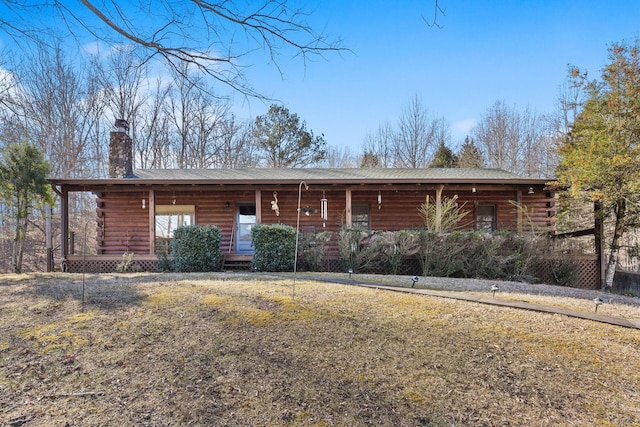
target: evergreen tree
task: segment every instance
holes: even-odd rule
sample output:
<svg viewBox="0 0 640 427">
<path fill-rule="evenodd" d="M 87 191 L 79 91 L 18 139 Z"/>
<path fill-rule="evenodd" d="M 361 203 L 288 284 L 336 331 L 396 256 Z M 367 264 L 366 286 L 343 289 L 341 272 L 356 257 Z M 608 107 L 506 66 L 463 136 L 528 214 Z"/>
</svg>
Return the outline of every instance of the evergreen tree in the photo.
<svg viewBox="0 0 640 427">
<path fill-rule="evenodd" d="M 460 150 L 458 154 L 458 167 L 463 168 L 480 168 L 485 167 L 485 163 L 482 154 L 472 138 L 466 135 L 464 143 Z"/>
<path fill-rule="evenodd" d="M 360 164 L 360 168 L 377 168 L 381 167 L 379 159 L 379 157 L 375 154 L 371 152 L 367 151 L 362 156 Z"/>
<path fill-rule="evenodd" d="M 29 216 L 34 208 L 45 203 L 50 205 L 54 203 L 52 190 L 47 181 L 47 177 L 50 168 L 42 153 L 34 146 L 27 143 L 14 143 L 3 148 L 0 160 L 0 201 L 6 203 L 12 215 L 11 221 L 14 229 L 14 244 L 12 260 L 14 271 L 19 274 L 22 270 L 22 262 L 27 231 Z"/>
<path fill-rule="evenodd" d="M 609 50 L 610 62 L 603 71 L 600 80 L 589 81 L 577 68 L 572 68 L 571 73 L 576 84 L 587 92 L 588 98 L 582 111 L 575 120 L 572 132 L 560 149 L 561 160 L 557 170 L 557 187 L 565 189 L 574 198 L 582 198 L 599 203 L 602 208 L 603 219 L 611 219 L 613 224 L 612 235 L 608 236 L 609 250 L 604 287 L 612 287 L 620 246 L 625 232 L 640 225 L 640 45 L 637 39 L 634 45 L 614 44 Z"/>
<path fill-rule="evenodd" d="M 458 160 L 456 156 L 450 148 L 445 145 L 444 141 L 440 141 L 438 148 L 435 153 L 433 159 L 429 165 L 429 167 L 436 168 L 453 168 L 458 166 Z"/>
<path fill-rule="evenodd" d="M 312 131 L 306 130 L 306 122 L 300 120 L 297 114 L 291 114 L 285 106 L 271 105 L 267 114 L 257 117 L 255 122 L 254 133 L 256 144 L 262 155 L 267 166 L 275 168 L 300 167 L 306 167 L 323 160 L 326 155 L 326 143 L 323 135 L 315 136 Z"/>
</svg>

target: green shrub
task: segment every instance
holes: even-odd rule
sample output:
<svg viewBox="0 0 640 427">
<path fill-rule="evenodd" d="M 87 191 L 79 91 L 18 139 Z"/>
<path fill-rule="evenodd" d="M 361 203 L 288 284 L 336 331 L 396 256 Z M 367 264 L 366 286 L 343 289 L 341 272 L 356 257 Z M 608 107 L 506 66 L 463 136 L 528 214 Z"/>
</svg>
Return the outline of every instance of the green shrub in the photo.
<svg viewBox="0 0 640 427">
<path fill-rule="evenodd" d="M 301 234 L 299 244 L 301 253 L 299 253 L 299 268 L 301 263 L 305 269 L 309 271 L 326 271 L 326 254 L 325 252 L 326 246 L 331 239 L 334 233 L 326 231 L 325 232 Z"/>
<path fill-rule="evenodd" d="M 279 224 L 266 225 L 264 224 L 257 224 L 251 228 L 252 241 L 255 253 L 254 256 L 254 265 L 257 270 L 262 271 L 293 271 L 295 251 L 296 247 L 296 228 L 287 225 Z"/>
<path fill-rule="evenodd" d="M 424 230 L 420 232 L 420 247 L 419 258 L 424 275 L 450 277 L 522 280 L 528 272 L 532 256 L 532 242 L 530 237 L 521 236 L 514 233 L 501 232 L 492 234 L 479 231 L 455 231 L 448 233 L 437 233 Z"/>
<path fill-rule="evenodd" d="M 569 286 L 576 285 L 579 277 L 580 269 L 580 261 L 575 257 L 581 253 L 578 245 L 565 239 L 539 239 L 533 250 L 533 256 L 529 266 L 530 274 L 547 283 L 562 286 Z"/>
<path fill-rule="evenodd" d="M 552 284 L 563 286 L 568 286 L 576 283 L 579 275 L 579 263 L 574 258 L 567 256 L 554 259 L 550 266 L 550 276 L 553 282 Z"/>
<path fill-rule="evenodd" d="M 378 234 L 377 237 L 381 242 L 379 254 L 386 274 L 398 274 L 403 264 L 407 258 L 414 256 L 420 252 L 420 233 L 416 231 L 402 230 L 393 232 L 388 231 Z"/>
<path fill-rule="evenodd" d="M 156 265 L 157 271 L 160 272 L 167 272 L 171 271 L 173 267 L 171 261 L 171 260 L 167 252 L 163 251 L 164 252 L 156 252 L 156 256 L 158 261 Z"/>
<path fill-rule="evenodd" d="M 463 247 L 458 238 L 460 233 L 439 233 L 425 230 L 420 233 L 421 252 L 420 250 L 420 261 L 422 268 L 422 274 L 426 276 L 449 277 L 464 277 L 463 269 L 464 265 L 461 254 Z"/>
<path fill-rule="evenodd" d="M 383 242 L 378 236 L 381 232 L 363 230 L 358 228 L 343 227 L 338 234 L 338 242 L 339 260 L 342 267 L 346 270 L 352 269 L 353 272 L 372 271 L 379 269 L 383 260 L 380 254 Z"/>
<path fill-rule="evenodd" d="M 172 265 L 172 269 L 176 271 L 190 272 L 220 271 L 222 255 L 221 248 L 222 233 L 218 226 L 211 225 L 207 226 L 195 225 L 190 225 L 177 228 L 174 233 L 171 243 Z"/>
</svg>

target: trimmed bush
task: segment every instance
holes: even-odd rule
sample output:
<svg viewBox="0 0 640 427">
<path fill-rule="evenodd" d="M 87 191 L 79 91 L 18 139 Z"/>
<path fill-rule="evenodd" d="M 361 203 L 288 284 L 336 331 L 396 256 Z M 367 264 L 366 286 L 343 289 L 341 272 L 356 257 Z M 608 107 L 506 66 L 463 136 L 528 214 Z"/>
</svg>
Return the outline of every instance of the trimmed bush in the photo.
<svg viewBox="0 0 640 427">
<path fill-rule="evenodd" d="M 377 239 L 381 242 L 379 254 L 385 273 L 390 274 L 399 274 L 402 266 L 406 259 L 413 257 L 420 253 L 420 231 L 401 230 L 399 231 L 385 231 L 377 234 Z"/>
<path fill-rule="evenodd" d="M 527 276 L 530 261 L 532 257 L 532 244 L 531 240 L 513 233 L 500 232 L 491 234 L 478 231 L 457 231 L 441 234 L 425 231 L 421 232 L 421 247 L 420 260 L 424 275 L 451 277 L 520 280 Z"/>
<path fill-rule="evenodd" d="M 376 271 L 380 266 L 383 261 L 381 255 L 381 250 L 384 241 L 376 236 L 381 232 L 363 230 L 358 228 L 343 227 L 338 234 L 338 241 L 339 261 L 345 272 L 351 268 L 353 272 Z"/>
<path fill-rule="evenodd" d="M 173 270 L 183 272 L 196 272 L 219 271 L 221 266 L 221 262 L 222 256 L 221 247 L 222 234 L 220 228 L 214 225 L 203 226 L 199 225 L 190 225 L 177 228 L 174 232 L 173 238 L 171 242 L 172 266 Z"/>
<path fill-rule="evenodd" d="M 295 250 L 296 246 L 296 228 L 282 224 L 273 224 L 269 225 L 261 224 L 257 224 L 251 228 L 252 241 L 255 253 L 254 256 L 254 265 L 257 270 L 262 271 L 270 271 L 274 272 L 283 271 L 293 271 Z"/>
<path fill-rule="evenodd" d="M 334 233 L 325 230 L 324 232 L 300 234 L 299 249 L 300 252 L 298 260 L 299 262 L 298 266 L 299 270 L 302 263 L 303 268 L 309 271 L 326 271 L 326 247 Z"/>
</svg>

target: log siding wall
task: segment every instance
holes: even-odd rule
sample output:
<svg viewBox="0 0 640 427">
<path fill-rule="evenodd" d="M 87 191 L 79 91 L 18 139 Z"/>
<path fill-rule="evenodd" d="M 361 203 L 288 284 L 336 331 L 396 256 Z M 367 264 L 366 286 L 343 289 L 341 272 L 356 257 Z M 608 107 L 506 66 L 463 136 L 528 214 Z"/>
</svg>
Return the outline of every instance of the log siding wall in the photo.
<svg viewBox="0 0 640 427">
<path fill-rule="evenodd" d="M 224 252 L 234 251 L 231 247 L 237 206 L 259 202 L 259 218 L 264 224 L 281 223 L 295 226 L 297 218 L 298 188 L 286 187 L 271 187 L 258 189 L 250 188 L 245 190 L 155 191 L 153 199 L 156 205 L 181 205 L 195 205 L 195 224 L 220 226 L 223 235 L 222 248 Z M 149 191 L 101 193 L 97 200 L 97 254 L 113 255 L 132 252 L 138 254 L 151 254 L 150 230 L 153 226 L 150 222 Z M 533 226 L 538 229 L 552 231 L 555 226 L 553 195 L 540 190 L 528 195 L 526 189 L 482 190 L 472 193 L 469 188 L 457 191 L 445 189 L 443 197 L 458 196 L 458 201 L 469 213 L 465 219 L 468 229 L 475 226 L 475 210 L 477 205 L 494 205 L 496 209 L 496 226 L 498 230 L 527 231 Z M 418 208 L 425 200 L 426 194 L 435 199 L 435 189 L 422 189 L 412 185 L 412 189 L 380 188 L 381 204 L 378 210 L 378 188 L 350 187 L 352 205 L 369 205 L 370 229 L 393 231 L 418 228 L 423 224 Z M 311 231 L 337 231 L 346 224 L 347 195 L 345 187 L 318 186 L 301 192 L 301 206 L 311 206 L 318 211 L 309 216 L 300 214 L 300 230 Z M 324 222 L 320 216 L 320 200 L 324 194 L 328 202 L 328 220 Z M 280 215 L 277 216 L 271 205 L 274 190 L 277 194 Z M 513 202 L 519 201 L 527 208 L 519 213 Z M 142 207 L 142 199 L 146 199 L 146 207 Z"/>
</svg>

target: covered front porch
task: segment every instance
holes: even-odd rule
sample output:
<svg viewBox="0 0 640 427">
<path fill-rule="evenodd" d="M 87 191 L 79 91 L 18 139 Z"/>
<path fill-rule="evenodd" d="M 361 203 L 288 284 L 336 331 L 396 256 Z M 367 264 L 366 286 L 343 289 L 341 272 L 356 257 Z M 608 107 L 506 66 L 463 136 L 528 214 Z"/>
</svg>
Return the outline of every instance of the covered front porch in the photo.
<svg viewBox="0 0 640 427">
<path fill-rule="evenodd" d="M 315 170 L 288 170 L 254 169 L 250 170 L 202 171 L 137 171 L 138 175 L 130 178 L 50 180 L 60 200 L 60 268 L 64 271 L 113 271 L 123 259 L 123 254 L 133 254 L 131 270 L 156 271 L 160 260 L 169 256 L 173 230 L 182 225 L 214 225 L 220 228 L 222 235 L 221 250 L 225 257 L 223 268 L 237 268 L 241 264 L 250 264 L 252 254 L 251 227 L 259 223 L 270 224 L 279 223 L 297 227 L 304 235 L 325 231 L 337 232 L 346 227 L 391 231 L 424 227 L 419 208 L 426 198 L 437 204 L 445 197 L 457 196 L 457 202 L 468 214 L 463 227 L 468 229 L 524 231 L 530 227 L 552 231 L 555 225 L 553 195 L 546 190 L 544 181 L 519 178 L 501 171 L 481 170 Z M 95 219 L 82 224 L 69 220 L 78 216 L 73 213 L 76 202 L 75 192 L 95 199 Z M 88 235 L 94 240 L 79 251 L 73 246 L 74 236 Z"/>
</svg>

